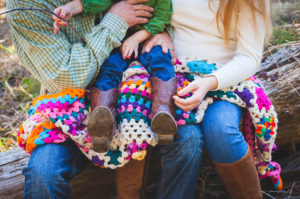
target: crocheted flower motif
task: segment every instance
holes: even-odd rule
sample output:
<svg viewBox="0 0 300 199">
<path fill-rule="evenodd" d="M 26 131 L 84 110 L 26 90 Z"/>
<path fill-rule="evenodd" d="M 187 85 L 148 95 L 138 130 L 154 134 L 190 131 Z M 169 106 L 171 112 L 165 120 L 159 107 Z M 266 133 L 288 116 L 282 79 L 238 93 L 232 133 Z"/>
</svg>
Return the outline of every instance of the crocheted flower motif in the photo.
<svg viewBox="0 0 300 199">
<path fill-rule="evenodd" d="M 130 78 L 126 81 L 121 84 L 119 89 L 119 93 L 117 101 L 117 121 L 119 125 L 125 118 L 129 123 L 133 118 L 137 122 L 142 119 L 146 123 L 150 125 L 151 119 L 151 109 L 152 97 L 150 85 L 149 76 L 144 76 L 148 78 L 144 81 L 138 78 L 140 76 L 136 76 Z"/>
<path fill-rule="evenodd" d="M 237 89 L 233 92 L 236 94 L 246 103 L 247 107 L 253 107 L 252 103 L 249 101 L 254 98 L 253 94 L 251 93 L 249 89 L 245 88 L 242 92 L 238 92 L 240 91 Z"/>
<path fill-rule="evenodd" d="M 191 72 L 196 73 L 205 74 L 209 74 L 218 69 L 216 68 L 215 64 L 208 64 L 207 61 L 203 60 L 196 60 L 194 61 L 188 62 L 187 65 L 189 68 Z"/>
<path fill-rule="evenodd" d="M 263 116 L 257 124 L 256 129 L 256 133 L 259 138 L 263 138 L 267 141 L 271 139 L 271 138 L 274 134 L 274 130 L 276 123 L 274 121 L 274 117 L 268 118 L 264 116 Z"/>
<path fill-rule="evenodd" d="M 108 164 L 119 165 L 120 163 L 118 160 L 118 158 L 122 156 L 122 153 L 119 149 L 119 147 L 117 150 L 113 150 L 109 149 L 110 150 L 106 153 L 107 154 L 105 155 L 110 157 L 110 162 L 109 160 Z"/>
<path fill-rule="evenodd" d="M 263 89 L 264 88 L 256 88 L 255 93 L 256 91 L 257 98 L 256 102 L 260 110 L 264 107 L 267 110 L 269 110 L 271 105 L 272 105 L 271 101 L 268 98 L 266 94 Z"/>
<path fill-rule="evenodd" d="M 98 156 L 92 156 L 91 162 L 95 165 L 100 167 L 103 168 L 105 167 L 103 166 L 104 164 L 104 160 L 100 160 Z"/>
<path fill-rule="evenodd" d="M 132 158 L 133 159 L 140 160 L 144 159 L 144 158 L 146 155 L 146 148 L 148 147 L 148 143 L 144 142 L 143 143 L 139 145 L 135 142 L 132 143 L 127 145 L 127 149 L 128 157 L 125 159 L 129 159 L 128 160 Z"/>
<path fill-rule="evenodd" d="M 278 191 L 282 190 L 283 185 L 282 180 L 280 176 L 281 168 L 279 164 L 275 162 L 271 161 L 266 165 L 260 165 L 258 166 L 259 178 L 262 179 L 269 177 L 271 180 L 275 189 L 280 190 Z"/>
<path fill-rule="evenodd" d="M 196 123 L 197 122 L 196 115 L 198 108 L 193 109 L 193 110 L 187 112 L 182 110 L 178 107 L 176 107 L 175 119 L 178 126 L 179 125 L 183 125 L 187 124 Z M 187 86 L 194 80 L 194 76 L 190 74 L 186 73 L 176 73 L 177 82 L 178 88 L 177 90 L 179 91 L 186 87 Z M 182 96 L 182 98 L 186 98 L 191 96 L 193 94 L 191 93 L 186 94 L 188 95 Z"/>
</svg>

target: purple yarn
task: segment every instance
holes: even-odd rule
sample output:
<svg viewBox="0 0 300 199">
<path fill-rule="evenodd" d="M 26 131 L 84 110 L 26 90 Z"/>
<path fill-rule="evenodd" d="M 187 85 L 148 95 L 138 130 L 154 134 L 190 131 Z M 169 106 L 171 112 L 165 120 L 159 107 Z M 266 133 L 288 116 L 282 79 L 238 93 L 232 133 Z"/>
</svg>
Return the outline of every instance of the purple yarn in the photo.
<svg viewBox="0 0 300 199">
<path fill-rule="evenodd" d="M 233 92 L 236 94 L 246 103 L 247 107 L 253 107 L 253 106 L 250 102 L 250 100 L 254 98 L 252 94 L 248 89 L 243 89 L 243 91 L 241 92 L 237 91 L 239 90 L 237 89 Z"/>
</svg>

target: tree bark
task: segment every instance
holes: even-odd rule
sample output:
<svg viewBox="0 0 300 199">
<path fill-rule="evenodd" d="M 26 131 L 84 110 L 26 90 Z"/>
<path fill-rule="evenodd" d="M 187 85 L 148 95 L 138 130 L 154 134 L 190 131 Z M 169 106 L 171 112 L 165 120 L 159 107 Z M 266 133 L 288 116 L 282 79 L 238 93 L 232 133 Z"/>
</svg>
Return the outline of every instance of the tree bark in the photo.
<svg viewBox="0 0 300 199">
<path fill-rule="evenodd" d="M 294 153 L 296 150 L 296 145 L 300 143 L 300 43 L 297 43 L 288 48 L 281 48 L 275 53 L 266 57 L 263 61 L 261 65 L 261 70 L 256 75 L 262 82 L 264 86 L 266 91 L 272 102 L 278 115 L 279 124 L 278 125 L 278 132 L 276 140 L 276 143 L 279 148 L 282 147 L 289 146 Z"/>
</svg>

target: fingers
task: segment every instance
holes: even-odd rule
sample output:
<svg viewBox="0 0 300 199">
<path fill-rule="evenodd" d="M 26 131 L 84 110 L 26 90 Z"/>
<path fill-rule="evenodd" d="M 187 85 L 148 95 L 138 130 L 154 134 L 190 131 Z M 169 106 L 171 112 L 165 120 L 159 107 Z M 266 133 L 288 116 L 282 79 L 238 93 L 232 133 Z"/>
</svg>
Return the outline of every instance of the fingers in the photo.
<svg viewBox="0 0 300 199">
<path fill-rule="evenodd" d="M 59 24 L 55 21 L 53 25 L 54 27 L 54 34 L 55 36 L 58 32 L 61 26 L 60 24 Z"/>
<path fill-rule="evenodd" d="M 135 49 L 131 48 L 128 50 L 127 58 L 130 58 L 134 50 Z"/>
<path fill-rule="evenodd" d="M 125 47 L 123 45 L 121 51 L 122 49 L 122 56 L 123 60 L 125 60 L 127 55 L 127 52 Z"/>
<path fill-rule="evenodd" d="M 169 47 L 167 43 L 165 42 L 159 42 L 158 45 L 160 45 L 162 49 L 162 50 L 166 55 L 168 53 L 169 49 Z"/>
<path fill-rule="evenodd" d="M 192 95 L 194 96 L 184 99 L 180 98 L 177 96 L 173 96 L 174 101 L 177 106 L 185 111 L 189 111 L 195 108 L 199 105 L 201 101 L 199 96 L 197 95 Z"/>
<path fill-rule="evenodd" d="M 196 88 L 197 90 L 197 85 L 193 82 L 186 87 L 180 91 L 178 93 L 179 96 L 183 96 L 195 90 Z"/>
<path fill-rule="evenodd" d="M 138 48 L 135 48 L 134 53 L 135 55 L 135 59 L 137 59 L 138 55 Z"/>
<path fill-rule="evenodd" d="M 152 17 L 152 14 L 149 12 L 142 10 L 137 10 L 139 11 L 135 11 L 135 15 L 138 17 L 148 17 L 146 18 L 151 17 Z"/>
<path fill-rule="evenodd" d="M 147 41 L 144 45 L 142 50 L 142 54 L 145 52 L 149 53 L 154 46 L 156 42 L 156 39 L 155 38 L 157 37 L 153 37 Z"/>
<path fill-rule="evenodd" d="M 177 56 L 176 51 L 175 50 L 171 50 L 172 58 L 172 63 L 175 64 L 176 64 Z"/>
<path fill-rule="evenodd" d="M 140 4 L 148 2 L 148 0 L 128 0 L 128 3 L 132 5 L 136 4 Z"/>
<path fill-rule="evenodd" d="M 137 5 L 135 5 L 133 6 L 133 10 L 137 11 L 142 10 L 148 12 L 153 12 L 153 8 L 152 7 L 141 4 Z"/>
<path fill-rule="evenodd" d="M 62 8 L 61 7 L 57 7 L 59 8 L 56 8 L 53 12 L 57 15 L 59 16 L 61 12 Z M 61 20 L 59 18 L 54 15 L 52 15 L 52 19 L 55 21 Z"/>
<path fill-rule="evenodd" d="M 60 16 L 61 18 L 65 18 L 67 16 L 68 12 L 66 9 L 62 9 Z"/>
<path fill-rule="evenodd" d="M 137 17 L 136 20 L 136 24 L 144 24 L 148 22 L 148 19 L 140 17 Z"/>
</svg>

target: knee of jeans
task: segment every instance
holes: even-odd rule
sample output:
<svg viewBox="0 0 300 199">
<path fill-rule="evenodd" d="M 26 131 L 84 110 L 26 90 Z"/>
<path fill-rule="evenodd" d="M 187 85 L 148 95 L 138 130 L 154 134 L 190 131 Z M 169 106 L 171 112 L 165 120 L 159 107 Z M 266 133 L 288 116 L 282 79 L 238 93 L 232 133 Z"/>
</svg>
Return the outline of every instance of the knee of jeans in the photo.
<svg viewBox="0 0 300 199">
<path fill-rule="evenodd" d="M 162 62 L 165 60 L 169 60 L 167 61 L 171 63 L 171 61 L 172 57 L 170 52 L 169 52 L 166 54 L 163 52 L 161 46 L 154 46 L 149 53 L 144 53 L 141 57 L 141 62 L 147 62 L 149 65 L 150 61 L 151 63 Z M 141 64 L 145 64 L 147 63 L 143 63 Z"/>
<path fill-rule="evenodd" d="M 205 118 L 202 124 L 202 127 L 205 144 L 209 154 L 213 161 L 221 163 L 232 163 L 238 160 L 243 157 L 247 150 L 248 146 L 243 136 L 239 130 L 239 126 L 233 123 L 228 123 L 225 121 L 219 120 L 216 118 Z"/>
<path fill-rule="evenodd" d="M 230 132 L 240 131 L 239 130 L 239 124 L 234 121 L 227 118 L 223 118 L 221 115 L 217 114 L 206 114 L 203 119 L 202 124 L 202 128 L 204 137 L 207 139 L 211 138 L 212 139 L 223 139 L 221 138 L 225 136 L 224 135 Z"/>
<path fill-rule="evenodd" d="M 186 149 L 192 149 L 190 150 L 184 150 L 187 152 L 192 152 L 195 150 L 202 150 L 203 138 L 201 130 L 199 126 L 200 125 L 196 125 L 192 124 L 191 125 L 187 125 L 181 126 L 178 127 L 178 130 L 174 137 L 174 142 L 178 142 L 180 146 Z"/>
<path fill-rule="evenodd" d="M 43 186 L 50 187 L 55 186 L 59 184 L 58 182 L 64 181 L 64 180 L 61 174 L 55 169 L 50 167 L 49 169 L 47 166 L 48 165 L 35 164 L 33 165 L 27 165 L 29 166 L 23 168 L 23 175 L 25 176 L 25 180 L 31 183 L 35 183 L 35 187 L 45 187 Z"/>
</svg>

